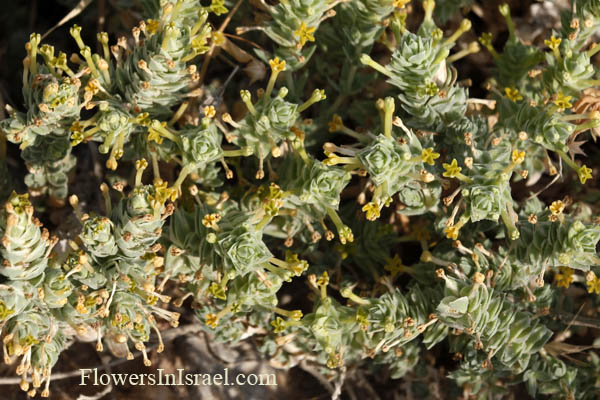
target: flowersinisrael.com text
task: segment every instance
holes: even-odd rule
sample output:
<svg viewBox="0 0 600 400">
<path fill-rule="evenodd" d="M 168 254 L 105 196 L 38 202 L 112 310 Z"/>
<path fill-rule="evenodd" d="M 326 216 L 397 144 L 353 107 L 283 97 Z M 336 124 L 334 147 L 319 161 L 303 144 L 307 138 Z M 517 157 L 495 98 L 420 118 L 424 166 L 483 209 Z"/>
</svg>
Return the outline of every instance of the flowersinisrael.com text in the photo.
<svg viewBox="0 0 600 400">
<path fill-rule="evenodd" d="M 167 373 L 162 369 L 157 369 L 156 372 L 148 373 L 108 373 L 100 371 L 96 368 L 91 369 L 81 369 L 81 376 L 80 385 L 107 386 L 111 384 L 116 386 L 121 385 L 130 385 L 135 386 L 139 385 L 160 386 L 213 386 L 211 385 L 224 386 L 246 385 L 255 386 L 277 386 L 276 374 L 257 374 L 229 373 L 229 369 L 225 368 L 222 373 L 188 373 L 183 369 L 177 369 L 175 373 Z"/>
</svg>

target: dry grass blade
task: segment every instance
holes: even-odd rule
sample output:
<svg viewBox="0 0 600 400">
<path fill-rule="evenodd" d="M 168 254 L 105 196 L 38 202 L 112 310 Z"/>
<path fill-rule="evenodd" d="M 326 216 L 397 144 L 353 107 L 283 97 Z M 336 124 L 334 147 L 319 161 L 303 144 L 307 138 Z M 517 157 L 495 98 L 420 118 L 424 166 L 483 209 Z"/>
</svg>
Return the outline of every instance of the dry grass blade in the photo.
<svg viewBox="0 0 600 400">
<path fill-rule="evenodd" d="M 81 0 L 73 9 L 54 26 L 45 33 L 42 37 L 43 40 L 46 37 L 56 29 L 63 25 L 80 14 L 88 5 L 92 3 L 93 0 Z"/>
</svg>

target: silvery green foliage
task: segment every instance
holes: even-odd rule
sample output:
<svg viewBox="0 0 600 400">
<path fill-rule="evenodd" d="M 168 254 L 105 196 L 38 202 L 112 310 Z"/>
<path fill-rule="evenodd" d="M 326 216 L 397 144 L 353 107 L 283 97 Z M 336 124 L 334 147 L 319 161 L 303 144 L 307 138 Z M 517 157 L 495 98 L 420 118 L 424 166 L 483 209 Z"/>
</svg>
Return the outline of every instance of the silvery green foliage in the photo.
<svg viewBox="0 0 600 400">
<path fill-rule="evenodd" d="M 260 28 L 278 45 L 273 54 L 286 62 L 292 70 L 297 70 L 306 64 L 316 49 L 314 35 L 328 10 L 332 9 L 338 2 L 330 2 L 322 0 L 293 0 L 282 2 L 274 6 L 264 3 L 272 19 L 267 22 L 266 26 Z"/>
<path fill-rule="evenodd" d="M 0 122 L 0 127 L 9 141 L 19 144 L 30 173 L 26 178 L 26 184 L 36 196 L 48 194 L 61 202 L 67 195 L 68 175 L 75 166 L 76 160 L 70 153 L 68 127 L 79 117 L 81 97 L 80 91 L 81 81 L 75 76 L 61 76 L 51 64 L 38 64 L 36 60 L 31 60 L 24 74 L 23 94 L 28 113 L 23 113 L 11 109 L 10 117 Z M 45 58 L 55 52 L 51 46 L 43 45 L 40 51 Z M 39 35 L 32 34 L 30 44 L 37 49 L 40 40 Z"/>
<path fill-rule="evenodd" d="M 228 213 L 227 217 L 220 225 L 221 229 L 217 236 L 217 246 L 215 250 L 221 257 L 223 261 L 223 273 L 229 276 L 243 276 L 260 268 L 262 263 L 266 262 L 272 255 L 262 240 L 262 232 L 256 229 L 244 214 L 232 212 Z"/>
<path fill-rule="evenodd" d="M 142 256 L 156 243 L 160 236 L 166 210 L 164 206 L 164 199 L 160 199 L 161 194 L 157 190 L 155 186 L 149 185 L 134 188 L 130 195 L 119 202 L 113 213 L 113 218 L 115 225 L 115 231 L 116 243 L 120 251 L 120 255 L 126 258 L 136 259 Z"/>
<path fill-rule="evenodd" d="M 2 264 L 0 268 L 0 274 L 12 280 L 31 280 L 41 275 L 48 264 L 48 256 L 56 241 L 50 237 L 47 230 L 40 228 L 39 223 L 33 216 L 34 210 L 26 195 L 17 195 L 14 191 L 0 214 L 0 231 L 2 238 L 0 254 L 2 258 Z"/>
<path fill-rule="evenodd" d="M 511 368 L 516 363 L 516 369 L 520 371 L 526 368 L 531 354 L 537 353 L 552 336 L 552 332 L 542 324 L 532 322 L 531 315 L 521 312 L 507 300 L 493 294 L 493 290 L 480 283 L 475 282 L 471 285 L 466 285 L 446 277 L 446 296 L 437 307 L 437 314 L 443 324 L 466 333 L 477 341 L 476 348 L 486 351 L 489 360 L 494 356 L 503 364 Z"/>
<path fill-rule="evenodd" d="M 279 95 L 270 98 L 263 96 L 255 103 L 256 113 L 249 113 L 242 123 L 242 127 L 238 130 L 241 135 L 239 141 L 240 144 L 252 146 L 255 150 L 255 154 L 268 154 L 271 149 L 269 137 L 276 143 L 280 143 L 283 140 L 291 137 L 290 129 L 296 122 L 299 116 L 297 111 L 298 105 L 288 102 Z M 281 92 L 281 96 L 285 93 L 285 90 Z"/>
<path fill-rule="evenodd" d="M 77 162 L 75 156 L 71 154 L 71 146 L 67 138 L 51 134 L 44 137 L 38 138 L 36 144 L 28 147 L 22 152 L 22 157 L 26 161 L 29 173 L 25 178 L 25 182 L 32 194 L 36 196 L 44 195 L 48 195 L 54 198 L 62 200 L 67 197 L 68 191 L 69 176 L 73 173 Z"/>
<path fill-rule="evenodd" d="M 456 78 L 456 70 L 452 68 L 446 60 L 450 53 L 450 49 L 454 46 L 456 37 L 452 36 L 446 40 L 442 38 L 443 33 L 434 23 L 432 17 L 434 2 L 427 0 L 425 18 L 417 33 L 408 32 L 402 25 L 395 25 L 395 32 L 398 44 L 388 65 L 382 66 L 373 61 L 370 57 L 364 54 L 361 58 L 361 62 L 374 68 L 388 78 L 388 82 L 399 89 L 398 97 L 402 107 L 412 118 L 408 121 L 408 125 L 423 129 L 429 129 L 441 123 L 448 124 L 454 120 L 463 116 L 466 110 L 467 91 L 455 84 Z M 458 31 L 458 35 L 471 28 L 469 20 L 464 20 Z"/>
<path fill-rule="evenodd" d="M 318 32 L 318 43 L 331 55 L 347 57 L 353 63 L 357 62 L 361 53 L 369 51 L 371 47 L 384 31 L 384 27 L 379 23 L 388 17 L 395 9 L 394 0 L 357 0 L 348 2 L 343 2 L 335 8 L 337 13 L 331 24 L 325 24 Z"/>
<path fill-rule="evenodd" d="M 175 307 L 191 297 L 193 310 L 204 330 L 221 341 L 237 341 L 255 335 L 259 346 L 279 366 L 292 366 L 308 358 L 332 376 L 364 369 L 398 378 L 411 374 L 410 383 L 424 399 L 435 395 L 417 381 L 433 371 L 425 352 L 449 349 L 457 363 L 449 375 L 466 394 L 487 398 L 509 395 L 509 386 L 523 381 L 531 395 L 594 399 L 600 360 L 590 351 L 583 366 L 560 353 L 570 345 L 565 315 L 578 313 L 579 297 L 559 288 L 572 284 L 599 292 L 597 245 L 600 229 L 579 190 L 547 207 L 538 200 L 525 201 L 518 179 L 527 187 L 559 172 L 553 164 L 558 157 L 586 184 L 593 170 L 574 161 L 576 136 L 598 126 L 598 116 L 581 97 L 595 84 L 594 48 L 584 49 L 600 18 L 598 0 L 579 1 L 563 20 L 563 29 L 544 48 L 524 44 L 517 35 L 507 5 L 500 6 L 510 35 L 500 55 L 487 35 L 480 39 L 497 63 L 488 87 L 492 98 L 473 99 L 458 78 L 455 61 L 478 50 L 476 43 L 454 45 L 471 24 L 464 19 L 456 32 L 446 35 L 433 23 L 467 2 L 423 0 L 425 18 L 415 33 L 407 30 L 405 1 L 355 0 L 340 3 L 315 0 L 292 0 L 259 5 L 272 16 L 261 28 L 275 43 L 269 81 L 253 100 L 249 90 L 240 90 L 248 114 L 241 116 L 224 89 L 208 91 L 203 60 L 196 59 L 215 45 L 210 57 L 233 48 L 213 27 L 227 10 L 222 0 L 204 6 L 197 0 L 142 0 L 150 17 L 132 30 L 132 38 L 110 46 L 107 33 L 98 34 L 99 55 L 83 43 L 77 25 L 70 30 L 81 52 L 68 66 L 65 54 L 40 44 L 38 35 L 31 36 L 24 75 L 25 113 L 11 109 L 0 127 L 8 140 L 20 145 L 30 173 L 25 179 L 31 194 L 48 194 L 59 200 L 68 196 L 68 176 L 75 163 L 71 147 L 96 140 L 100 154 L 108 154 L 107 169 L 116 170 L 119 160 L 136 160 L 137 174 L 130 190 L 116 182 L 115 203 L 104 186 L 105 213 L 84 213 L 75 196 L 70 199 L 82 226 L 77 239 L 52 252 L 56 239 L 42 228 L 27 197 L 13 194 L 0 214 L 0 311 L 7 362 L 22 357 L 17 372 L 46 396 L 51 370 L 62 350 L 75 338 L 96 341 L 96 349 L 132 359 L 134 349 L 150 364 L 146 345 L 158 332 L 158 317 L 177 327 L 179 314 L 166 308 L 171 299 L 162 292 L 177 285 Z M 309 314 L 283 308 L 287 292 L 294 294 Z M 291 280 L 309 284 L 310 296 L 298 299 Z M 332 101 L 304 111 L 325 98 L 324 84 Z M 153 185 L 143 171 L 152 162 Z M 235 91 L 246 88 L 246 80 L 238 79 Z M 290 89 L 275 84 L 282 77 Z M 339 243 L 329 226 L 336 226 Z M 241 118 L 235 122 L 226 110 Z M 385 66 L 373 60 L 389 60 Z"/>
<path fill-rule="evenodd" d="M 312 158 L 304 159 L 298 155 L 292 154 L 288 159 L 279 175 L 279 181 L 282 188 L 286 191 L 291 192 L 291 196 L 285 198 L 285 201 L 290 203 L 301 209 L 306 209 L 309 215 L 324 215 L 327 208 L 338 209 L 339 205 L 340 194 L 343 189 L 350 180 L 350 174 L 338 167 L 331 167 L 323 164 Z"/>
<path fill-rule="evenodd" d="M 79 236 L 88 251 L 95 257 L 108 257 L 116 254 L 118 250 L 114 233 L 114 224 L 108 217 L 93 215 L 85 219 L 82 224 L 83 225 L 82 230 Z"/>
<path fill-rule="evenodd" d="M 183 159 L 186 165 L 192 164 L 193 165 L 204 166 L 217 160 L 223 157 L 223 151 L 221 147 L 222 136 L 217 130 L 216 125 L 212 124 L 204 129 L 198 127 L 188 128 L 179 132 L 181 140 L 181 151 L 183 155 Z"/>
<path fill-rule="evenodd" d="M 79 78 L 59 76 L 54 68 L 50 69 L 45 64 L 38 64 L 36 60 L 30 60 L 29 69 L 24 75 L 23 97 L 27 108 L 27 113 L 23 113 L 13 110 L 10 118 L 2 121 L 2 129 L 6 134 L 9 141 L 19 144 L 23 149 L 31 145 L 35 145 L 38 138 L 51 134 L 65 135 L 67 127 L 79 117 L 81 96 L 79 91 L 81 84 Z M 38 47 L 40 40 L 39 35 L 32 34 L 30 42 L 31 46 Z M 50 51 L 50 47 L 46 45 L 45 50 Z M 51 48 L 52 55 L 55 50 Z"/>
<path fill-rule="evenodd" d="M 154 116 L 169 114 L 168 109 L 182 99 L 182 95 L 189 90 L 193 74 L 188 70 L 186 62 L 194 56 L 208 51 L 207 38 L 210 33 L 210 27 L 205 24 L 208 12 L 198 12 L 201 4 L 196 0 L 187 0 L 179 2 L 161 1 L 162 10 L 167 3 L 173 5 L 171 12 L 161 11 L 160 20 L 150 20 L 142 30 L 145 40 L 143 45 L 136 46 L 123 62 L 118 62 L 114 72 L 117 88 L 124 98 L 133 108 L 147 112 Z M 153 24 L 159 24 L 158 28 Z"/>
</svg>

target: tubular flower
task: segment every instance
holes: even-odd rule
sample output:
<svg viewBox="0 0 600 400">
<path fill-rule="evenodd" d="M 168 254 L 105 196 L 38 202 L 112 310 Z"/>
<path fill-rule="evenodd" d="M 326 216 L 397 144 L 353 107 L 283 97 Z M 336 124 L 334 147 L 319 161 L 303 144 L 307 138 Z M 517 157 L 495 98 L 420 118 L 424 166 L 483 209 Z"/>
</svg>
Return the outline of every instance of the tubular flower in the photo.
<svg viewBox="0 0 600 400">
<path fill-rule="evenodd" d="M 366 218 L 371 221 L 373 221 L 380 217 L 380 209 L 378 205 L 374 202 L 370 202 L 368 203 L 362 207 L 362 211 L 366 212 Z"/>
<path fill-rule="evenodd" d="M 342 130 L 344 126 L 341 118 L 338 114 L 334 114 L 331 121 L 329 123 L 328 121 L 329 132 L 336 132 Z"/>
<path fill-rule="evenodd" d="M 558 287 L 561 287 L 568 288 L 573 281 L 574 270 L 568 267 L 560 267 L 559 269 L 559 273 L 556 274 L 554 278 L 556 283 Z"/>
<path fill-rule="evenodd" d="M 592 170 L 586 166 L 582 165 L 577 171 L 578 176 L 581 183 L 585 184 L 587 180 L 592 178 Z"/>
<path fill-rule="evenodd" d="M 557 107 L 562 110 L 571 108 L 573 106 L 570 102 L 572 96 L 565 96 L 562 91 L 559 91 L 558 94 L 553 102 Z"/>
<path fill-rule="evenodd" d="M 544 43 L 547 46 L 552 50 L 557 50 L 560 45 L 562 41 L 561 38 L 557 38 L 554 36 L 552 36 L 549 40 L 545 40 Z"/>
<path fill-rule="evenodd" d="M 312 27 L 308 27 L 304 21 L 302 21 L 299 28 L 293 33 L 299 38 L 300 47 L 305 45 L 307 41 L 314 42 L 315 40 L 313 33 L 315 32 L 316 28 Z"/>
<path fill-rule="evenodd" d="M 523 151 L 519 152 L 518 149 L 514 149 L 516 150 L 513 150 L 511 158 L 512 158 L 512 162 L 516 164 L 522 164 L 525 159 L 526 154 L 525 151 Z"/>
<path fill-rule="evenodd" d="M 511 101 L 516 102 L 518 101 L 523 100 L 523 96 L 519 93 L 519 90 L 513 87 L 506 87 L 505 89 L 505 93 L 506 95 Z"/>
<path fill-rule="evenodd" d="M 445 171 L 443 174 L 444 177 L 453 178 L 457 176 L 461 171 L 461 167 L 459 167 L 456 159 L 453 159 L 451 163 L 450 164 L 444 163 L 442 165 Z"/>
<path fill-rule="evenodd" d="M 556 200 L 558 201 L 554 201 L 549 207 L 549 208 L 553 215 L 560 215 L 563 211 L 565 207 L 565 204 L 560 200 Z"/>
<path fill-rule="evenodd" d="M 439 158 L 440 154 L 436 152 L 434 152 L 434 149 L 430 147 L 423 150 L 421 154 L 421 158 L 423 162 L 425 162 L 430 165 L 434 165 L 435 163 L 435 159 Z"/>
<path fill-rule="evenodd" d="M 591 293 L 600 294 L 600 278 L 598 278 L 595 274 L 591 273 L 592 276 L 589 277 L 592 279 L 586 279 L 586 284 L 588 289 L 588 293 Z"/>
</svg>

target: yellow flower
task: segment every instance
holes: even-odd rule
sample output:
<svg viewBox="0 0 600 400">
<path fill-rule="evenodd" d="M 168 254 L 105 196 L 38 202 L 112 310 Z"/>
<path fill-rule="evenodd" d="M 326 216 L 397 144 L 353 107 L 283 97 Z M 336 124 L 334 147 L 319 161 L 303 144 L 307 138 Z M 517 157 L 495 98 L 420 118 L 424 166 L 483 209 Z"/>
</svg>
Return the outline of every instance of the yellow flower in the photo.
<svg viewBox="0 0 600 400">
<path fill-rule="evenodd" d="M 453 225 L 448 227 L 443 231 L 446 233 L 446 237 L 449 239 L 456 240 L 458 239 L 459 229 L 460 231 L 460 226 L 456 225 Z"/>
<path fill-rule="evenodd" d="M 224 5 L 224 0 L 212 0 L 209 10 L 216 14 L 216 15 L 220 15 L 228 12 L 228 10 Z"/>
<path fill-rule="evenodd" d="M 399 254 L 395 254 L 393 258 L 389 259 L 387 263 L 384 267 L 385 271 L 391 272 L 392 276 L 393 277 L 402 272 L 403 271 L 405 266 L 402 263 L 402 261 L 398 255 Z"/>
<path fill-rule="evenodd" d="M 562 40 L 553 36 L 549 39 L 551 40 L 545 40 L 544 42 L 550 49 L 554 51 L 555 50 L 560 46 Z"/>
<path fill-rule="evenodd" d="M 333 153 L 325 152 L 326 156 L 327 154 L 327 159 L 326 159 L 322 161 L 324 165 L 331 166 L 336 165 L 338 161 L 336 160 L 340 157 L 337 154 Z"/>
<path fill-rule="evenodd" d="M 403 9 L 411 0 L 394 0 L 394 2 L 393 4 L 395 8 Z"/>
<path fill-rule="evenodd" d="M 506 95 L 510 100 L 514 102 L 519 101 L 523 99 L 523 97 L 516 88 L 512 87 L 511 88 L 507 87 L 506 86 L 505 91 Z"/>
<path fill-rule="evenodd" d="M 322 286 L 327 286 L 329 283 L 330 279 L 328 274 L 327 271 L 324 271 L 318 279 L 317 281 L 317 285 Z"/>
<path fill-rule="evenodd" d="M 334 114 L 331 121 L 328 124 L 329 128 L 329 132 L 334 132 L 342 130 L 344 126 L 341 118 L 338 114 Z"/>
<path fill-rule="evenodd" d="M 457 161 L 456 159 L 453 159 L 451 163 L 452 164 L 443 163 L 442 165 L 445 170 L 443 174 L 444 177 L 454 178 L 455 177 L 460 173 L 461 169 L 462 168 L 458 166 Z"/>
<path fill-rule="evenodd" d="M 571 268 L 565 267 L 560 267 L 559 270 L 560 272 L 556 274 L 554 278 L 558 287 L 561 287 L 568 288 L 570 284 L 573 280 L 573 271 Z"/>
<path fill-rule="evenodd" d="M 218 317 L 216 314 L 210 313 L 206 315 L 205 320 L 206 325 L 214 329 L 217 327 L 218 321 Z"/>
<path fill-rule="evenodd" d="M 316 28 L 312 27 L 307 27 L 306 23 L 303 21 L 300 26 L 294 33 L 295 35 L 299 37 L 300 42 L 300 46 L 304 46 L 307 41 L 309 41 L 314 42 L 315 40 L 313 33 L 315 32 Z"/>
<path fill-rule="evenodd" d="M 556 98 L 553 102 L 556 106 L 563 110 L 568 109 L 572 107 L 572 105 L 570 101 L 572 97 L 570 96 L 565 96 L 562 92 L 560 90 Z"/>
<path fill-rule="evenodd" d="M 592 170 L 584 165 L 583 164 L 577 171 L 578 176 L 581 183 L 584 184 L 587 180 L 592 178 Z"/>
<path fill-rule="evenodd" d="M 217 46 L 222 46 L 225 42 L 225 37 L 223 33 L 218 31 L 216 31 L 212 33 L 212 37 L 213 43 Z"/>
<path fill-rule="evenodd" d="M 153 141 L 157 143 L 157 144 L 161 144 L 163 141 L 163 139 L 158 131 L 150 127 L 148 129 L 149 134 L 148 137 L 148 141 Z"/>
<path fill-rule="evenodd" d="M 286 328 L 286 323 L 281 317 L 277 317 L 274 321 L 271 322 L 271 326 L 272 325 L 274 329 L 274 333 L 279 333 L 283 332 Z"/>
<path fill-rule="evenodd" d="M 142 159 L 136 161 L 135 163 L 136 169 L 146 169 L 148 165 L 148 163 L 146 159 L 142 158 Z"/>
<path fill-rule="evenodd" d="M 177 199 L 177 191 L 173 187 L 167 188 L 168 182 L 159 180 L 154 183 L 155 192 L 155 196 L 153 198 L 157 201 L 157 205 L 161 205 L 165 203 L 167 199 L 174 201 Z"/>
<path fill-rule="evenodd" d="M 149 34 L 153 34 L 156 33 L 159 27 L 161 21 L 152 19 L 147 19 L 146 22 L 146 30 Z"/>
<path fill-rule="evenodd" d="M 520 164 L 524 161 L 526 154 L 524 151 L 519 152 L 518 149 L 514 149 L 512 153 L 512 162 L 515 164 Z"/>
<path fill-rule="evenodd" d="M 100 88 L 100 83 L 99 81 L 95 79 L 91 79 L 85 87 L 84 90 L 85 92 L 89 92 L 95 95 L 96 94 L 99 92 Z"/>
<path fill-rule="evenodd" d="M 553 215 L 560 215 L 563 211 L 565 207 L 565 204 L 560 200 L 556 200 L 558 201 L 554 201 L 549 207 L 549 208 Z"/>
<path fill-rule="evenodd" d="M 433 148 L 429 148 L 425 149 L 422 151 L 421 158 L 423 162 L 425 162 L 430 165 L 434 165 L 435 161 L 434 160 L 440 157 L 439 153 L 433 151 Z"/>
<path fill-rule="evenodd" d="M 492 34 L 488 32 L 484 32 L 479 38 L 479 42 L 484 46 L 487 48 L 491 48 L 492 46 Z"/>
<path fill-rule="evenodd" d="M 208 214 L 203 217 L 202 222 L 203 225 L 208 228 L 215 228 L 217 223 L 220 221 L 221 217 L 218 213 L 211 213 L 213 214 Z"/>
<path fill-rule="evenodd" d="M 600 294 L 600 278 L 596 277 L 595 274 L 592 273 L 590 277 L 592 279 L 586 279 L 586 284 L 588 288 L 588 293 L 591 293 Z"/>
<path fill-rule="evenodd" d="M 273 59 L 269 60 L 269 64 L 273 72 L 279 73 L 280 72 L 285 71 L 286 67 L 286 63 L 285 60 L 280 60 L 277 56 Z"/>
<path fill-rule="evenodd" d="M 213 118 L 216 114 L 216 111 L 214 106 L 211 105 L 204 107 L 204 109 L 203 109 L 205 117 L 209 118 Z"/>
<path fill-rule="evenodd" d="M 369 202 L 362 207 L 362 211 L 367 213 L 366 214 L 366 218 L 371 221 L 373 221 L 380 217 L 380 209 L 378 205 L 374 202 Z"/>
</svg>

